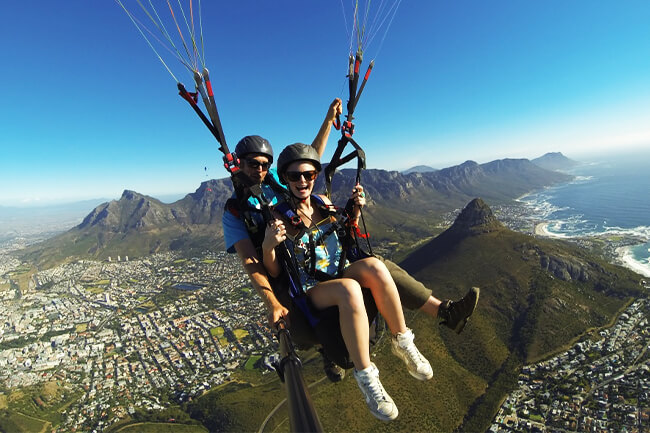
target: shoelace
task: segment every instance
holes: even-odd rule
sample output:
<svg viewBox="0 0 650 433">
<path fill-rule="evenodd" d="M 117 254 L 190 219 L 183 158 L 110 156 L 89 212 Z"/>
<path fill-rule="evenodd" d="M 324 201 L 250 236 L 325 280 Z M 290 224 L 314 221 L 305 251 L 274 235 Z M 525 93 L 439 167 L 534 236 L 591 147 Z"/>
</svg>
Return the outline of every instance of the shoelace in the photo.
<svg viewBox="0 0 650 433">
<path fill-rule="evenodd" d="M 386 393 L 382 385 L 379 381 L 378 378 L 373 375 L 373 377 L 368 379 L 367 383 L 366 381 L 368 391 L 369 391 L 372 397 L 376 401 L 389 401 L 386 397 Z"/>
<path fill-rule="evenodd" d="M 413 345 L 413 341 L 409 341 L 409 343 L 404 349 L 409 357 L 414 363 L 419 364 L 423 364 L 425 361 L 425 359 L 414 344 Z"/>
</svg>

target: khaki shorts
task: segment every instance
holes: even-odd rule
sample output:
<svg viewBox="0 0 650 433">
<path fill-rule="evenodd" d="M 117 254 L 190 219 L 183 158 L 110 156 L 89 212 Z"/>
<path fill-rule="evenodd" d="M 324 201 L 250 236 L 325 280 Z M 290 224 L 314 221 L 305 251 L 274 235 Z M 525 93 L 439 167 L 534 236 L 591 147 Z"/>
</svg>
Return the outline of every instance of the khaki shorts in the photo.
<svg viewBox="0 0 650 433">
<path fill-rule="evenodd" d="M 422 307 L 427 301 L 433 292 L 424 286 L 423 284 L 415 279 L 403 269 L 393 262 L 378 255 L 376 257 L 385 264 L 393 279 L 397 287 L 403 307 L 412 310 L 416 310 Z"/>
</svg>

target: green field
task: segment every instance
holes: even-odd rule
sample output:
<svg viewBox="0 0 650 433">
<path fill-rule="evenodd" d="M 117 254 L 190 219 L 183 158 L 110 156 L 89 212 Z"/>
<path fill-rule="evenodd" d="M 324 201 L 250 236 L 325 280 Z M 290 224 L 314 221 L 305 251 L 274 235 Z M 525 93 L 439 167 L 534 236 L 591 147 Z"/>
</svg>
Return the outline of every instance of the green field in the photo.
<svg viewBox="0 0 650 433">
<path fill-rule="evenodd" d="M 0 411 L 0 431 L 4 431 L 13 433 L 44 432 L 50 424 L 50 422 L 31 417 L 15 411 L 4 411 Z"/>
<path fill-rule="evenodd" d="M 156 307 L 156 306 L 152 301 L 148 301 L 144 303 L 142 303 L 139 307 L 139 308 L 146 309 L 150 311 L 155 309 Z"/>
<path fill-rule="evenodd" d="M 244 368 L 247 370 L 254 370 L 255 368 L 254 366 L 257 361 L 263 357 L 260 355 L 252 355 L 247 361 L 245 364 Z"/>
<path fill-rule="evenodd" d="M 122 433 L 205 433 L 209 431 L 206 428 L 196 425 L 179 424 L 173 423 L 138 423 L 125 426 L 115 432 Z"/>
<path fill-rule="evenodd" d="M 85 287 L 85 290 L 91 293 L 92 294 L 100 294 L 105 292 L 105 288 L 103 288 L 95 286 L 91 286 L 89 287 Z"/>
<path fill-rule="evenodd" d="M 243 329 L 236 329 L 233 331 L 237 339 L 240 340 L 249 335 L 248 331 Z"/>
<path fill-rule="evenodd" d="M 215 337 L 221 337 L 224 335 L 224 331 L 223 327 L 214 327 L 216 328 L 211 328 L 210 331 L 211 335 Z"/>
</svg>

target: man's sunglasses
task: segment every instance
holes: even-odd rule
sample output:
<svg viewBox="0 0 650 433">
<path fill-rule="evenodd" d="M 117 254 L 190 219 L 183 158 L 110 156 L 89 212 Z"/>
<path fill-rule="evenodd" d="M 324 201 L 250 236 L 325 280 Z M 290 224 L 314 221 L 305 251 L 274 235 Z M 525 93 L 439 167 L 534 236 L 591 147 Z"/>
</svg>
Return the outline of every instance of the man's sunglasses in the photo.
<svg viewBox="0 0 650 433">
<path fill-rule="evenodd" d="M 251 158 L 250 158 L 245 159 L 245 160 L 248 166 L 253 169 L 256 170 L 261 167 L 263 171 L 267 171 L 269 168 L 271 164 L 268 162 L 260 162 L 256 160 Z"/>
<path fill-rule="evenodd" d="M 287 171 L 285 174 L 287 179 L 292 182 L 298 182 L 302 176 L 307 181 L 311 181 L 315 179 L 318 175 L 318 171 L 314 170 L 305 171 L 301 172 L 297 171 Z"/>
</svg>

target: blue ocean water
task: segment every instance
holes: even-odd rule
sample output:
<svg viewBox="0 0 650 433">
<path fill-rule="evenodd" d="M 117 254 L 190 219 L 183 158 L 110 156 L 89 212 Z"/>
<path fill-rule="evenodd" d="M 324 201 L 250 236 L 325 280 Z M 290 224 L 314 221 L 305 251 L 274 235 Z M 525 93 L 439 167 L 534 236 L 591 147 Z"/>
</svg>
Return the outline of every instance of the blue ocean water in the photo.
<svg viewBox="0 0 650 433">
<path fill-rule="evenodd" d="M 582 162 L 568 173 L 577 177 L 574 181 L 554 187 L 523 197 L 521 201 L 531 208 L 534 218 L 548 222 L 546 229 L 551 235 L 562 237 L 586 236 L 606 233 L 613 234 L 634 235 L 640 239 L 641 244 L 619 249 L 620 258 L 627 266 L 644 275 L 650 276 L 650 151 L 640 151 L 635 153 L 605 156 Z"/>
</svg>

